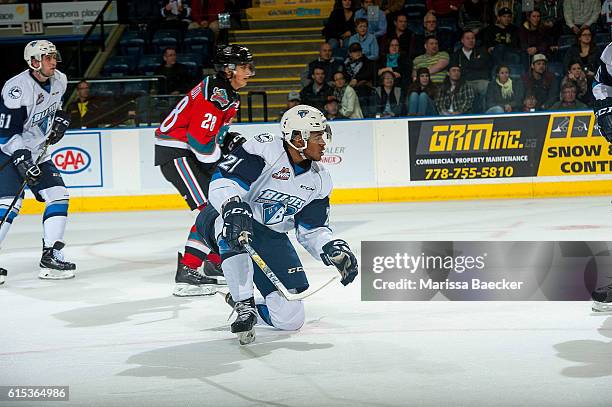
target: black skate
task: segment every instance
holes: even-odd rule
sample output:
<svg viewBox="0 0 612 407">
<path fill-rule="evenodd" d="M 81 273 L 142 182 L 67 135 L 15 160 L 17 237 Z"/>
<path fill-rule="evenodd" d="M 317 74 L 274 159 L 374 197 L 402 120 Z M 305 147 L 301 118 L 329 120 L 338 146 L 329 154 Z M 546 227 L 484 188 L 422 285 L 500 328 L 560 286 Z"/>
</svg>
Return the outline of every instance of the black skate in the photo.
<svg viewBox="0 0 612 407">
<path fill-rule="evenodd" d="M 251 343 L 255 340 L 255 331 L 254 327 L 257 321 L 257 312 L 255 306 L 254 297 L 251 297 L 245 300 L 234 302 L 230 295 L 226 294 L 226 302 L 231 305 L 233 303 L 234 312 L 237 312 L 237 318 L 231 325 L 231 332 L 237 334 L 240 344 L 245 345 Z"/>
<path fill-rule="evenodd" d="M 217 279 L 215 278 L 210 278 L 196 270 L 187 266 L 182 263 L 182 254 L 178 252 L 178 258 L 177 269 L 175 277 L 175 281 L 176 285 L 174 290 L 173 295 L 181 297 L 192 296 L 203 296 L 212 295 L 216 293 Z"/>
<path fill-rule="evenodd" d="M 0 285 L 4 284 L 6 276 L 7 276 L 7 270 L 2 268 L 0 268 Z"/>
<path fill-rule="evenodd" d="M 598 288 L 592 292 L 592 298 L 594 302 L 592 306 L 592 310 L 596 312 L 612 312 L 612 284 L 606 286 Z"/>
<path fill-rule="evenodd" d="M 223 286 L 227 285 L 226 280 L 223 274 L 220 264 L 216 265 L 208 260 L 204 260 L 202 271 L 205 276 L 210 279 L 214 279 L 217 285 L 223 285 Z"/>
<path fill-rule="evenodd" d="M 40 263 L 40 268 L 39 279 L 50 279 L 54 280 L 61 279 L 69 279 L 75 277 L 74 271 L 77 269 L 75 264 L 64 260 L 64 257 L 62 251 L 65 245 L 63 242 L 58 241 L 54 243 L 53 247 L 44 247 Z"/>
</svg>

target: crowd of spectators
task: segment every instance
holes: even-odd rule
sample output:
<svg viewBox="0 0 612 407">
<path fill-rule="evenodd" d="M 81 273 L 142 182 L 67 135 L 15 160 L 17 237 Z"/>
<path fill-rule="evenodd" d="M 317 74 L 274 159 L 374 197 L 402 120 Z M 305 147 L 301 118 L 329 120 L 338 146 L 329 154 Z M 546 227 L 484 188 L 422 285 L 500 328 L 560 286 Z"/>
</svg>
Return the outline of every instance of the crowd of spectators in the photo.
<svg viewBox="0 0 612 407">
<path fill-rule="evenodd" d="M 330 119 L 356 117 L 386 117 L 420 115 L 444 115 L 578 109 L 591 107 L 594 99 L 591 90 L 601 51 L 610 41 L 610 27 L 607 22 L 608 6 L 596 0 L 417 0 L 338 0 L 323 29 L 325 41 L 320 47 L 320 56 L 309 64 L 302 78 L 304 87 L 300 93 L 301 103 L 312 103 L 326 113 Z M 347 88 L 353 89 L 355 97 L 347 97 Z M 317 89 L 313 98 L 313 87 Z"/>
</svg>

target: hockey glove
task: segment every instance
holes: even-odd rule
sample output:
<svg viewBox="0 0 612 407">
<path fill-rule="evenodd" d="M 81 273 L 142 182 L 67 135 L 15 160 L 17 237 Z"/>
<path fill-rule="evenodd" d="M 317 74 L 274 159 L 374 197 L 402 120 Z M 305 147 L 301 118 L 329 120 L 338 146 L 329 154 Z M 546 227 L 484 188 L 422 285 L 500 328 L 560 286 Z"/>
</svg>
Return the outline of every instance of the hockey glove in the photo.
<svg viewBox="0 0 612 407">
<path fill-rule="evenodd" d="M 601 135 L 606 138 L 608 142 L 612 143 L 612 98 L 607 98 L 603 100 L 595 100 L 594 105 L 594 112 Z"/>
<path fill-rule="evenodd" d="M 49 144 L 53 145 L 59 142 L 63 137 L 71 122 L 69 113 L 61 110 L 56 110 L 50 134 L 48 138 Z"/>
<path fill-rule="evenodd" d="M 30 151 L 25 149 L 21 149 L 15 151 L 12 156 L 13 162 L 17 170 L 23 179 L 31 186 L 37 184 L 41 173 L 39 166 L 32 160 L 32 156 Z"/>
<path fill-rule="evenodd" d="M 356 257 L 351 251 L 347 243 L 341 239 L 336 239 L 327 243 L 322 247 L 323 251 L 321 257 L 325 265 L 329 266 L 332 265 L 336 267 L 342 276 L 341 283 L 345 286 L 352 282 L 358 274 L 358 265 Z"/>
<path fill-rule="evenodd" d="M 241 235 L 246 238 L 248 243 L 251 241 L 251 237 L 253 233 L 252 214 L 250 206 L 246 202 L 228 201 L 223 207 L 222 212 L 223 222 L 222 236 L 226 242 L 233 251 L 240 252 L 244 251 L 243 250 L 240 240 Z"/>
<path fill-rule="evenodd" d="M 243 144 L 246 140 L 240 133 L 234 132 L 227 132 L 220 146 L 221 150 L 224 155 L 231 153 L 234 149 Z"/>
</svg>

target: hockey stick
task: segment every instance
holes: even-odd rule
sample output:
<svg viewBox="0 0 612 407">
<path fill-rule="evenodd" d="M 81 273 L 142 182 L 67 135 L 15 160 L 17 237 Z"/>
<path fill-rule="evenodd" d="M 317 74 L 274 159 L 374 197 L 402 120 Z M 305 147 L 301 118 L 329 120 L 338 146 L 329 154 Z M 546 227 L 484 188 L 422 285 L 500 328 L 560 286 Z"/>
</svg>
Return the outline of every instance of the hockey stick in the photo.
<svg viewBox="0 0 612 407">
<path fill-rule="evenodd" d="M 286 299 L 289 301 L 301 300 L 310 296 L 321 290 L 339 277 L 339 275 L 336 275 L 319 287 L 315 289 L 306 290 L 300 293 L 291 293 L 278 278 L 261 257 L 251 246 L 248 242 L 248 238 L 246 234 L 242 234 L 239 239 L 240 242 L 251 258 L 255 262 L 281 294 Z"/>
<path fill-rule="evenodd" d="M 17 201 L 20 197 L 24 190 L 28 182 L 24 179 L 18 191 L 13 200 L 9 206 L 0 223 L 0 228 L 2 227 L 8 218 Z M 50 145 L 49 140 L 47 140 L 40 155 L 39 156 L 36 161 L 36 165 L 40 164 L 41 159 L 45 156 L 48 146 Z"/>
</svg>

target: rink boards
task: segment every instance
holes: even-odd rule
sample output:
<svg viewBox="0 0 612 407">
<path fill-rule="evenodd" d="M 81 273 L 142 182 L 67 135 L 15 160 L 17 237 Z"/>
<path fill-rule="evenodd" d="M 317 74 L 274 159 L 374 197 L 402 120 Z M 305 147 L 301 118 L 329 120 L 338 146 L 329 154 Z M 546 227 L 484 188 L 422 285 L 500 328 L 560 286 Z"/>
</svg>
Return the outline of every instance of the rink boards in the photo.
<svg viewBox="0 0 612 407">
<path fill-rule="evenodd" d="M 335 187 L 332 197 L 333 203 L 353 203 L 459 199 L 526 198 L 609 194 L 612 189 L 612 149 L 594 127 L 595 121 L 592 112 L 543 113 L 485 116 L 464 116 L 450 119 L 438 117 L 413 119 L 351 120 L 332 122 L 333 139 L 326 152 L 324 162 L 332 175 Z M 153 164 L 154 128 L 130 129 L 91 129 L 70 131 L 58 146 L 52 150 L 52 160 L 62 173 L 71 195 L 70 211 L 95 211 L 187 208 L 185 203 Z M 249 137 L 265 131 L 279 136 L 278 123 L 236 124 L 231 128 Z M 43 206 L 30 198 L 25 200 L 22 213 L 38 213 Z"/>
</svg>

